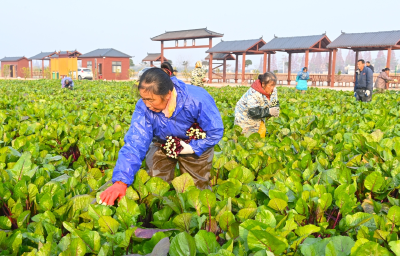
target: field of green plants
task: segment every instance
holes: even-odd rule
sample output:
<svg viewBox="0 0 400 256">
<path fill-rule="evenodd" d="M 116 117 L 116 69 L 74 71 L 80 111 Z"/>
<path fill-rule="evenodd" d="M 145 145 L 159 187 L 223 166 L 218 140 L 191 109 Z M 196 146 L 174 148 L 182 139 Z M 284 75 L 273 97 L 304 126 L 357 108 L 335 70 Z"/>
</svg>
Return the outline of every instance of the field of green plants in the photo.
<svg viewBox="0 0 400 256">
<path fill-rule="evenodd" d="M 120 82 L 76 81 L 76 91 L 62 90 L 59 81 L 46 80 L 30 81 L 0 80 L 0 255 L 59 255 L 63 256 L 88 255 L 165 255 L 169 251 L 170 256 L 215 255 L 229 256 L 314 255 L 400 255 L 400 203 L 399 199 L 400 177 L 400 98 L 396 92 L 375 95 L 371 103 L 355 102 L 352 92 L 346 92 L 311 88 L 306 94 L 297 94 L 294 89 L 278 88 L 281 111 L 280 118 L 272 118 L 266 123 L 267 135 L 263 139 L 256 133 L 247 138 L 241 135 L 241 129 L 233 124 L 235 103 L 248 88 L 208 88 L 221 112 L 225 128 L 224 139 L 216 146 L 212 174 L 213 191 L 196 189 L 191 177 L 176 170 L 176 177 L 171 185 L 156 177 L 149 177 L 144 168 L 136 175 L 134 184 L 128 188 L 126 196 L 115 206 L 97 205 L 99 193 L 110 185 L 113 169 L 126 132 L 129 127 L 136 100 L 132 92 L 132 83 Z"/>
</svg>

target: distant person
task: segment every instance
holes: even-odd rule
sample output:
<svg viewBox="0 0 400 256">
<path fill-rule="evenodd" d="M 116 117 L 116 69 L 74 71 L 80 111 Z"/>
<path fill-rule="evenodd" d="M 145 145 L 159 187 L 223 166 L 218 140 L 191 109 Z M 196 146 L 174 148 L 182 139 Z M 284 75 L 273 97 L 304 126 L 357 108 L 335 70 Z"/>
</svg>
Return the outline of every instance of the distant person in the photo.
<svg viewBox="0 0 400 256">
<path fill-rule="evenodd" d="M 309 79 L 309 73 L 307 67 L 305 67 L 301 70 L 303 71 L 299 71 L 296 77 L 296 83 L 297 81 L 296 89 L 303 92 L 301 93 L 304 93 L 307 89 L 308 87 L 307 82 Z"/>
<path fill-rule="evenodd" d="M 372 101 L 373 81 L 373 73 L 371 69 L 365 67 L 365 62 L 363 59 L 359 59 L 357 63 L 358 68 L 356 72 L 356 78 L 354 90 L 355 94 L 353 95 L 355 96 L 357 101 L 368 102 Z"/>
<path fill-rule="evenodd" d="M 177 76 L 178 72 L 175 68 L 173 71 L 174 76 Z"/>
<path fill-rule="evenodd" d="M 68 89 L 73 90 L 74 85 L 73 80 L 69 77 L 64 77 L 61 82 L 62 88 L 64 88 Z"/>
<path fill-rule="evenodd" d="M 397 82 L 397 79 L 389 78 L 390 70 L 389 68 L 384 68 L 386 69 L 382 69 L 382 71 L 377 78 L 375 82 L 375 88 L 377 88 L 377 93 L 382 93 L 386 90 L 384 89 L 388 89 L 388 82 L 391 81 Z"/>
<path fill-rule="evenodd" d="M 278 117 L 280 113 L 276 84 L 277 80 L 276 76 L 271 72 L 267 72 L 258 76 L 258 79 L 253 83 L 251 87 L 240 99 L 237 103 L 235 109 L 235 117 L 234 124 L 240 126 L 244 135 L 247 136 L 251 134 L 259 132 L 261 137 L 265 136 L 265 121 L 271 117 Z"/>
<path fill-rule="evenodd" d="M 192 71 L 191 84 L 196 86 L 203 87 L 204 87 L 204 82 L 206 82 L 206 70 L 203 69 L 201 61 L 197 61 L 195 67 L 196 68 Z"/>
<path fill-rule="evenodd" d="M 367 61 L 366 64 L 366 66 L 372 70 L 372 73 L 374 73 L 374 66 L 371 65 L 370 61 Z"/>
</svg>

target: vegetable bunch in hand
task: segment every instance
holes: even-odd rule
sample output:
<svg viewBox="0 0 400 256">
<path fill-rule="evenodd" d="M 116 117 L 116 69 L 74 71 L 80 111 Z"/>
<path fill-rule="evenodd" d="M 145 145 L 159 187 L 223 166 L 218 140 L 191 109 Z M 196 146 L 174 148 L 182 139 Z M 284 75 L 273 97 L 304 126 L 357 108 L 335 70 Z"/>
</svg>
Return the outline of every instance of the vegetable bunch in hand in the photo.
<svg viewBox="0 0 400 256">
<path fill-rule="evenodd" d="M 176 159 L 179 154 L 184 150 L 184 146 L 190 143 L 191 140 L 205 139 L 206 137 L 206 132 L 200 127 L 198 123 L 195 123 L 187 130 L 186 135 L 190 138 L 186 140 L 185 140 L 172 136 L 167 136 L 166 139 L 167 139 L 166 143 L 161 145 L 162 149 L 165 151 L 167 156 Z M 190 152 L 193 153 L 193 151 Z"/>
</svg>

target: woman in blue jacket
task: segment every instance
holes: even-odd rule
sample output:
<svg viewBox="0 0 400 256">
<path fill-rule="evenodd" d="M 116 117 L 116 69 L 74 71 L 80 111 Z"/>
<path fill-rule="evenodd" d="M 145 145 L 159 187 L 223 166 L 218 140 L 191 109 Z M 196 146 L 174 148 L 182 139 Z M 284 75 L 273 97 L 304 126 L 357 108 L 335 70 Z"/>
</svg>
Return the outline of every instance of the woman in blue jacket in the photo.
<svg viewBox="0 0 400 256">
<path fill-rule="evenodd" d="M 301 70 L 303 71 L 299 71 L 296 78 L 297 86 L 296 84 L 296 89 L 302 91 L 303 94 L 307 89 L 308 87 L 307 82 L 309 79 L 309 73 L 307 67 L 305 67 Z"/>
<path fill-rule="evenodd" d="M 148 70 L 141 76 L 138 88 L 141 99 L 137 102 L 130 127 L 124 139 L 125 144 L 120 150 L 112 179 L 113 184 L 99 196 L 103 204 L 113 205 L 115 200 L 125 195 L 127 187 L 133 183 L 135 175 L 140 168 L 145 156 L 149 175 L 159 177 L 168 182 L 172 181 L 176 164 L 178 163 L 181 171 L 189 173 L 193 178 L 197 187 L 201 189 L 209 188 L 210 173 L 214 152 L 213 148 L 222 138 L 224 129 L 222 119 L 214 101 L 210 94 L 202 88 L 186 84 L 181 81 L 166 74 L 165 69 L 153 68 Z M 186 132 L 194 123 L 198 123 L 206 133 L 206 139 L 192 140 L 187 144 L 181 142 L 183 149 L 176 159 L 169 158 L 161 148 L 161 144 L 165 142 L 167 136 L 175 136 L 182 139 L 188 139 Z"/>
</svg>

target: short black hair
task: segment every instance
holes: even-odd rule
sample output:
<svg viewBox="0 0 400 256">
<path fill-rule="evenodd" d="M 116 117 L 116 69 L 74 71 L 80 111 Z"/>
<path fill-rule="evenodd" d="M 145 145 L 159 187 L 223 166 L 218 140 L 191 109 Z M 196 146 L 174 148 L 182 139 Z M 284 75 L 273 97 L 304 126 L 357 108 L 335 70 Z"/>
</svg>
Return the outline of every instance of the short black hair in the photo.
<svg viewBox="0 0 400 256">
<path fill-rule="evenodd" d="M 168 62 L 163 62 L 161 65 L 161 69 L 162 69 L 167 72 L 169 76 L 173 76 L 173 72 L 174 72 L 172 65 Z M 169 71 L 166 71 L 167 70 Z"/>
<path fill-rule="evenodd" d="M 168 75 L 162 69 L 158 68 L 151 68 L 144 72 L 140 78 L 138 89 L 139 90 L 143 89 L 152 93 L 156 95 L 164 96 L 168 94 L 169 92 L 173 90 L 174 86 L 173 82 L 172 81 Z"/>
<path fill-rule="evenodd" d="M 360 62 L 364 64 L 365 64 L 365 60 L 364 59 L 360 59 L 356 62 Z"/>
<path fill-rule="evenodd" d="M 386 68 L 382 69 L 383 72 L 388 71 L 390 71 L 390 68 Z"/>
<path fill-rule="evenodd" d="M 303 70 L 307 70 L 308 72 L 308 68 L 306 67 L 305 67 L 301 70 L 305 71 Z"/>
<path fill-rule="evenodd" d="M 259 75 L 258 78 L 261 84 L 265 84 L 265 85 L 271 82 L 275 83 L 276 85 L 277 79 L 277 78 L 275 74 L 271 72 L 266 72 L 266 73 Z"/>
<path fill-rule="evenodd" d="M 365 62 L 368 63 L 370 64 L 370 61 Z"/>
</svg>

